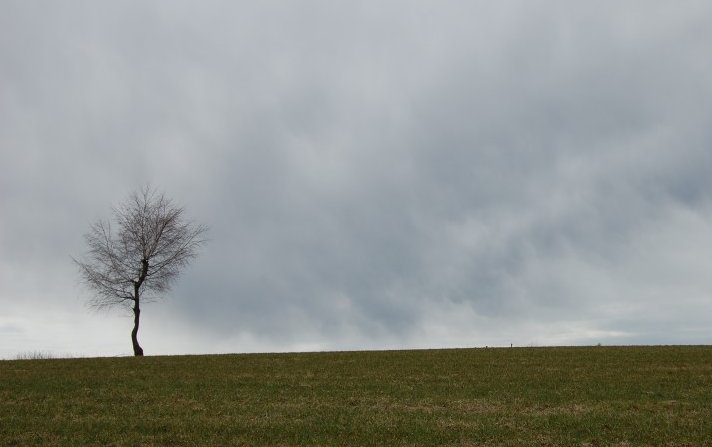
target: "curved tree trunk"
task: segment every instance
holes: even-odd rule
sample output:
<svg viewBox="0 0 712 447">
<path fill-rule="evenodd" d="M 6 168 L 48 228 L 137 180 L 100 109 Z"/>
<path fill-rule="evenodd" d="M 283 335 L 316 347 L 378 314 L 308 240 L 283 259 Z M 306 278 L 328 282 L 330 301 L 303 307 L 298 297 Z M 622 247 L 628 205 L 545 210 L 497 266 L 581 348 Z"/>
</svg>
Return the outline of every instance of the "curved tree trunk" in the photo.
<svg viewBox="0 0 712 447">
<path fill-rule="evenodd" d="M 134 327 L 131 333 L 134 356 L 143 356 L 143 350 L 139 344 L 137 337 L 139 326 L 140 308 L 139 304 L 140 300 L 140 288 L 146 278 L 148 270 L 148 260 L 144 259 L 142 261 L 142 266 L 138 280 L 134 282 L 134 305 L 133 309 L 134 317 Z"/>
<path fill-rule="evenodd" d="M 140 309 L 138 300 L 135 300 L 135 305 L 133 309 L 134 315 L 134 326 L 131 335 L 132 342 L 134 354 L 136 356 L 143 356 L 143 350 L 139 344 L 137 337 L 139 326 Z"/>
</svg>

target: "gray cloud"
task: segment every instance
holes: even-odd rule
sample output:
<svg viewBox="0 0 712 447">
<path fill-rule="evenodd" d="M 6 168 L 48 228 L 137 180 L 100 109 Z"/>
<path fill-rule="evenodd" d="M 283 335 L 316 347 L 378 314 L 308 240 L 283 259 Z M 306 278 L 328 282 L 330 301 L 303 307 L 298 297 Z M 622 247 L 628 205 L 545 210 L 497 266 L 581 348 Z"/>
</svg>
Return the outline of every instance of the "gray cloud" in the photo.
<svg viewBox="0 0 712 447">
<path fill-rule="evenodd" d="M 81 236 L 90 221 L 109 215 L 110 207 L 138 185 L 151 180 L 211 227 L 211 242 L 165 301 L 144 311 L 147 352 L 179 352 L 572 343 L 706 343 L 710 340 L 709 252 L 712 247 L 712 157 L 709 124 L 712 85 L 710 7 L 702 1 L 666 6 L 637 2 L 572 5 L 568 3 L 402 2 L 343 4 L 316 2 L 254 4 L 227 2 L 118 3 L 100 6 L 79 1 L 57 6 L 10 2 L 0 20 L 0 208 L 0 299 L 7 311 L 0 319 L 0 328 L 18 328 L 0 350 L 6 357 L 24 348 L 106 353 L 105 346 L 122 346 L 127 321 L 85 311 L 69 257 L 83 250 Z M 82 340 L 90 329 L 96 342 Z"/>
</svg>

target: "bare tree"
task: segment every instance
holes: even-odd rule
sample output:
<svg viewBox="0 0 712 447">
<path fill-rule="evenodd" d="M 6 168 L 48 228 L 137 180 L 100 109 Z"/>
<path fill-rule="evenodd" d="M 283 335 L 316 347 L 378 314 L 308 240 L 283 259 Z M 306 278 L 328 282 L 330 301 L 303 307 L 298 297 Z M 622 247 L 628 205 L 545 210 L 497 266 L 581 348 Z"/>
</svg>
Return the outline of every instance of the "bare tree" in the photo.
<svg viewBox="0 0 712 447">
<path fill-rule="evenodd" d="M 139 326 L 140 304 L 153 301 L 163 296 L 184 267 L 197 255 L 197 250 L 205 241 L 204 237 L 207 227 L 184 220 L 184 210 L 149 185 L 132 194 L 125 202 L 114 208 L 114 223 L 117 231 L 112 232 L 112 222 L 101 220 L 93 224 L 85 235 L 88 250 L 84 260 L 73 260 L 78 265 L 83 282 L 94 293 L 89 302 L 92 307 L 101 308 L 120 306 L 133 311 L 134 325 L 131 333 L 134 355 L 142 357 L 143 353 L 137 337 Z"/>
</svg>

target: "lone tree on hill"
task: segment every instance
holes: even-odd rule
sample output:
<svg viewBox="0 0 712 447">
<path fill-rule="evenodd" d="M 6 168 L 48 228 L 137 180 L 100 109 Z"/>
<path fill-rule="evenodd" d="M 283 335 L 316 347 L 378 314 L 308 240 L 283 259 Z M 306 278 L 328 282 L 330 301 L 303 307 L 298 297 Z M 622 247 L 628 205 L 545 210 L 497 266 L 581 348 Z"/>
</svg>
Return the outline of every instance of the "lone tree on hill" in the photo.
<svg viewBox="0 0 712 447">
<path fill-rule="evenodd" d="M 130 195 L 128 199 L 113 210 L 116 231 L 112 232 L 111 222 L 100 220 L 93 224 L 85 235 L 88 250 L 84 260 L 73 259 L 79 269 L 83 281 L 93 294 L 89 302 L 92 307 L 101 308 L 117 306 L 129 309 L 133 312 L 134 322 L 131 338 L 135 356 L 142 356 L 143 352 L 137 337 L 139 326 L 140 304 L 157 300 L 168 290 L 181 271 L 197 254 L 197 249 L 205 243 L 204 235 L 208 228 L 183 219 L 184 210 L 149 185 Z"/>
</svg>

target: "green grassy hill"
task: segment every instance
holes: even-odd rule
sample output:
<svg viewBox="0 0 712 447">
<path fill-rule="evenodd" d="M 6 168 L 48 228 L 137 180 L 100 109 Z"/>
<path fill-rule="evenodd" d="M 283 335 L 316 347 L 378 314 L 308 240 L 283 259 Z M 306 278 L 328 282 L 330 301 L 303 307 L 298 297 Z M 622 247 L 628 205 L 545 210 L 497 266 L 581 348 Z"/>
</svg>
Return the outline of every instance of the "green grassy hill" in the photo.
<svg viewBox="0 0 712 447">
<path fill-rule="evenodd" d="M 591 347 L 583 348 L 517 348 L 238 355 L 0 361 L 0 446 L 232 446 L 236 445 L 305 446 L 479 446 L 712 446 L 712 347 Z"/>
</svg>

